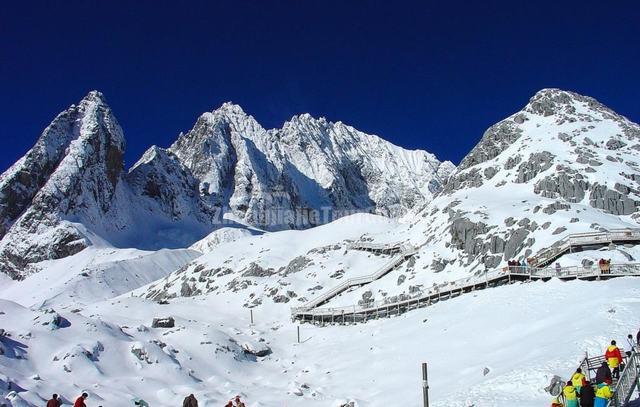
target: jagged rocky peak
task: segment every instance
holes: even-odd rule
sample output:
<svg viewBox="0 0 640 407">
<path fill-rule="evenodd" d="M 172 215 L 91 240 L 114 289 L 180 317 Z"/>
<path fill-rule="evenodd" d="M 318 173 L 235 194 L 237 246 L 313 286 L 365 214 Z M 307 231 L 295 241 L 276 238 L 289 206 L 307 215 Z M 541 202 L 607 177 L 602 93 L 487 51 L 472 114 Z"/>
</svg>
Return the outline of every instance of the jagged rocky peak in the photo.
<svg viewBox="0 0 640 407">
<path fill-rule="evenodd" d="M 0 176 L 0 238 L 33 201 L 39 191 L 49 180 L 53 172 L 58 170 L 69 171 L 74 167 L 85 167 L 104 159 L 106 166 L 106 175 L 113 188 L 123 168 L 124 138 L 120 127 L 101 93 L 93 90 L 76 105 L 72 105 L 66 110 L 58 115 L 44 131 L 35 144 L 23 157 Z M 70 181 L 61 178 L 51 188 L 67 188 L 71 186 Z"/>
<path fill-rule="evenodd" d="M 592 98 L 556 89 L 544 89 L 534 95 L 523 109 L 490 127 L 447 182 L 445 192 L 428 205 L 422 214 L 424 223 L 433 222 L 424 228 L 429 241 L 446 245 L 440 249 L 451 253 L 438 264 L 455 264 L 459 267 L 496 267 L 510 259 L 527 257 L 566 235 L 604 228 L 636 227 L 640 216 L 640 127 Z M 449 234 L 441 237 L 440 230 L 449 230 Z"/>
<path fill-rule="evenodd" d="M 220 108 L 201 116 L 191 130 L 181 136 L 169 149 L 192 173 L 200 182 L 200 190 L 211 204 L 226 206 L 237 216 L 252 224 L 263 217 L 268 201 L 277 195 L 279 205 L 290 211 L 319 209 L 323 207 L 345 210 L 372 210 L 394 215 L 412 208 L 418 200 L 430 199 L 433 188 L 424 185 L 432 183 L 435 172 L 443 168 L 435 157 L 423 151 L 408 152 L 375 136 L 367 135 L 341 123 L 332 123 L 323 118 L 316 119 L 309 114 L 296 115 L 286 122 L 281 129 L 265 130 L 252 116 L 248 115 L 237 105 L 226 103 Z M 297 227 L 302 226 L 285 222 L 284 227 Z"/>
<path fill-rule="evenodd" d="M 0 216 L 2 220 L 0 248 L 0 269 L 14 275 L 29 263 L 46 259 L 63 257 L 81 250 L 88 244 L 82 233 L 68 221 L 94 226 L 102 222 L 102 217 L 111 210 L 114 198 L 123 175 L 125 142 L 121 128 L 101 93 L 92 91 L 76 105 L 72 105 L 56 117 L 25 156 L 0 176 Z"/>
<path fill-rule="evenodd" d="M 564 142 L 568 136 L 562 129 L 572 127 L 572 123 L 582 124 L 583 130 L 570 137 L 585 136 L 588 130 L 594 130 L 596 124 L 605 121 L 614 122 L 620 131 L 610 136 L 615 137 L 640 138 L 636 125 L 593 98 L 572 92 L 555 89 L 543 89 L 535 94 L 522 110 L 495 124 L 486 130 L 481 140 L 461 162 L 457 170 L 462 171 L 494 159 L 504 151 L 508 149 L 515 143 L 521 145 L 537 142 L 535 138 L 529 137 L 521 140 L 522 132 L 534 133 L 544 126 L 545 130 L 555 132 L 554 139 L 561 138 Z M 519 158 L 515 157 L 509 164 L 510 166 Z M 530 146 L 535 149 L 542 146 Z M 549 129 L 550 125 L 556 128 Z"/>
<path fill-rule="evenodd" d="M 553 115 L 575 115 L 581 113 L 577 110 L 582 106 L 588 110 L 592 110 L 615 115 L 616 113 L 602 104 L 592 97 L 584 96 L 577 93 L 553 88 L 547 88 L 539 91 L 532 97 L 527 105 L 523 110 L 530 113 L 546 117 Z"/>
</svg>

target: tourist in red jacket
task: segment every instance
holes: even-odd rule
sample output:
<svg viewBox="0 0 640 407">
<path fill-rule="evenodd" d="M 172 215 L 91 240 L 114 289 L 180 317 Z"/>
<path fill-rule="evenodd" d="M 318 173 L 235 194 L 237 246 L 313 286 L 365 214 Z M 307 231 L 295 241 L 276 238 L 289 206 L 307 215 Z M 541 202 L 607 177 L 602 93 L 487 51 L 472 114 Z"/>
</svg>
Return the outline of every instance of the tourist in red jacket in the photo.
<svg viewBox="0 0 640 407">
<path fill-rule="evenodd" d="M 59 399 L 57 394 L 53 394 L 52 398 L 48 401 L 46 407 L 60 407 L 62 404 L 60 399 Z"/>
<path fill-rule="evenodd" d="M 86 398 L 88 398 L 88 394 L 86 393 L 82 393 L 82 395 L 76 399 L 75 404 L 74 402 L 74 407 L 87 407 L 85 403 Z"/>
<path fill-rule="evenodd" d="M 608 364 L 612 371 L 612 376 L 617 378 L 619 375 L 619 368 L 621 363 L 622 365 L 623 359 L 620 350 L 616 345 L 616 341 L 612 340 L 610 345 L 607 349 L 605 354 L 605 358 L 607 359 Z"/>
</svg>

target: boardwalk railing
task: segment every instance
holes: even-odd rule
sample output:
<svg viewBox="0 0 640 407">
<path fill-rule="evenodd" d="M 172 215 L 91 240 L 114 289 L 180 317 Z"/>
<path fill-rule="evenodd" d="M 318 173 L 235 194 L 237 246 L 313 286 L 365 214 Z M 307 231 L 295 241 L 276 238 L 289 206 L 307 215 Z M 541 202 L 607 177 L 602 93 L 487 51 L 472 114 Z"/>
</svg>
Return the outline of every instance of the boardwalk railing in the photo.
<svg viewBox="0 0 640 407">
<path fill-rule="evenodd" d="M 637 348 L 633 348 L 629 356 L 623 352 L 623 361 L 625 368 L 620 374 L 619 378 L 612 387 L 613 396 L 609 401 L 607 406 L 612 407 L 623 407 L 627 405 L 638 385 L 638 381 L 640 376 L 640 355 Z M 604 355 L 589 358 L 587 354 L 581 362 L 579 366 L 587 378 L 593 384 L 597 384 L 594 379 L 597 370 L 606 360 Z"/>
<path fill-rule="evenodd" d="M 470 277 L 440 284 L 435 284 L 426 291 L 419 291 L 409 295 L 405 294 L 377 301 L 361 302 L 356 305 L 320 308 L 315 306 L 308 306 L 311 302 L 302 307 L 292 308 L 292 317 L 301 321 L 327 323 L 361 322 L 382 316 L 398 315 L 409 310 L 422 307 L 466 293 L 490 287 L 517 281 L 538 280 L 547 280 L 551 278 L 559 278 L 563 280 L 580 279 L 605 279 L 624 276 L 640 276 L 640 263 L 629 263 L 627 264 L 611 264 L 609 272 L 603 272 L 597 267 L 574 267 L 537 269 L 525 267 L 508 267 L 504 269 L 491 271 L 479 277 Z M 331 290 L 332 296 L 336 294 Z"/>
<path fill-rule="evenodd" d="M 296 308 L 296 310 L 309 310 L 322 304 L 344 291 L 352 287 L 370 283 L 380 278 L 388 273 L 395 268 L 409 257 L 416 253 L 416 248 L 408 246 L 403 246 L 404 251 L 399 255 L 395 257 L 372 274 L 346 280 L 337 286 L 311 300 L 301 307 Z"/>
<path fill-rule="evenodd" d="M 549 279 L 554 277 L 566 280 L 573 279 L 608 278 L 627 275 L 636 276 L 640 275 L 640 263 L 612 264 L 607 272 L 601 271 L 598 265 L 567 267 L 546 267 L 566 252 L 571 252 L 573 248 L 582 248 L 586 246 L 601 246 L 613 243 L 640 243 L 640 229 L 614 229 L 609 231 L 582 233 L 569 235 L 558 241 L 548 248 L 543 249 L 534 256 L 527 259 L 529 266 L 511 266 L 498 270 L 487 272 L 482 277 L 470 277 L 433 286 L 427 292 L 421 291 L 409 295 L 405 294 L 379 301 L 360 302 L 360 304 L 342 307 L 317 308 L 336 296 L 352 287 L 365 285 L 381 278 L 417 252 L 417 248 L 400 242 L 383 244 L 359 241 L 350 244 L 348 248 L 388 254 L 398 254 L 391 261 L 372 274 L 347 280 L 299 307 L 292 308 L 292 318 L 304 321 L 314 321 L 315 316 L 320 316 L 323 324 L 327 318 L 333 323 L 338 315 L 345 321 L 345 315 L 353 314 L 353 321 L 357 321 L 356 315 L 366 321 L 374 311 L 377 318 L 380 314 L 389 315 L 391 308 L 396 307 L 395 313 L 399 314 L 405 309 L 429 305 L 434 301 L 438 301 L 467 292 L 507 282 L 529 280 Z"/>
<path fill-rule="evenodd" d="M 542 250 L 529 259 L 529 265 L 536 267 L 544 267 L 567 252 L 571 252 L 573 247 L 579 247 L 591 245 L 601 245 L 619 242 L 636 242 L 640 241 L 640 229 L 614 229 L 606 231 L 575 234 L 569 235 L 558 241 L 548 248 Z"/>
<path fill-rule="evenodd" d="M 348 249 L 357 250 L 361 250 L 373 252 L 379 252 L 384 254 L 407 251 L 410 247 L 408 245 L 404 245 L 402 242 L 386 243 L 386 244 L 366 242 L 367 241 L 357 241 L 348 245 Z"/>
<path fill-rule="evenodd" d="M 633 349 L 631 355 L 625 358 L 625 367 L 618 380 L 614 388 L 613 396 L 607 406 L 614 407 L 623 407 L 627 405 L 637 386 L 640 375 L 640 356 L 637 349 Z"/>
</svg>

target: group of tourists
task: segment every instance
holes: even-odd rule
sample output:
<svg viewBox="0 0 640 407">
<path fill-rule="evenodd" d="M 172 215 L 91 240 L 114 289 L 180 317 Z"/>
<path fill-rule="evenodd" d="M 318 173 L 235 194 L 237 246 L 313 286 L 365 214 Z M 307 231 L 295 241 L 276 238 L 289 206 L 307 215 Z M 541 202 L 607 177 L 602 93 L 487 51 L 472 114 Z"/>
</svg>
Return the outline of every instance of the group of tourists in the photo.
<svg viewBox="0 0 640 407">
<path fill-rule="evenodd" d="M 185 398 L 183 402 L 183 407 L 198 407 L 198 402 L 196 398 L 193 394 L 191 394 Z M 245 403 L 242 401 L 239 395 L 233 399 L 229 401 L 224 407 L 246 407 Z"/>
<path fill-rule="evenodd" d="M 508 263 L 508 270 L 511 272 L 517 272 L 517 271 L 526 269 L 528 267 L 528 263 L 526 259 L 521 260 L 523 261 L 517 260 L 508 260 L 507 265 Z"/>
<path fill-rule="evenodd" d="M 615 340 L 612 340 L 610 345 L 607 348 L 604 355 L 606 361 L 602 362 L 602 365 L 597 368 L 594 383 L 588 380 L 581 368 L 578 368 L 568 381 L 563 386 L 561 395 L 557 396 L 552 402 L 551 407 L 606 407 L 609 401 L 613 396 L 614 392 L 613 383 L 620 378 L 620 374 L 624 369 L 624 359 L 622 353 Z M 630 350 L 626 352 L 627 356 L 631 355 L 632 349 L 637 349 L 640 345 L 640 331 L 638 331 L 635 340 L 631 334 L 627 335 L 627 340 Z"/>
<path fill-rule="evenodd" d="M 54 393 L 51 399 L 47 401 L 46 407 L 59 407 L 63 405 L 62 400 L 59 395 Z M 81 395 L 77 397 L 73 405 L 75 407 L 87 407 L 85 403 L 86 399 L 89 397 L 87 393 L 82 393 Z"/>
<path fill-rule="evenodd" d="M 610 272 L 611 259 L 605 259 L 601 258 L 598 262 L 598 265 L 601 273 L 604 274 L 609 274 Z"/>
<path fill-rule="evenodd" d="M 62 400 L 58 394 L 53 394 L 51 399 L 47 401 L 46 407 L 61 407 L 63 403 Z M 183 407 L 198 407 L 198 402 L 196 398 L 192 393 L 183 400 Z M 224 407 L 246 407 L 245 403 L 241 400 L 240 396 L 237 396 L 228 402 Z M 73 407 L 87 407 L 85 403 L 86 399 L 89 397 L 87 393 L 83 393 L 74 401 Z M 144 407 L 149 407 L 148 403 L 141 399 L 137 398 L 132 400 L 133 406 Z"/>
</svg>

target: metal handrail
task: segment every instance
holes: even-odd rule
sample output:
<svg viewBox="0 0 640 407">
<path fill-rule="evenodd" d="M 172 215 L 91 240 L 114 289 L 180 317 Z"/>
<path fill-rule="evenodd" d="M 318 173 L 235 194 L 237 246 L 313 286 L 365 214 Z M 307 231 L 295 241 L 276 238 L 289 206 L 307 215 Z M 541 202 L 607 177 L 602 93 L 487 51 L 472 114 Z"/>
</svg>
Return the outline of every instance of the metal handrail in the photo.
<svg viewBox="0 0 640 407">
<path fill-rule="evenodd" d="M 404 243 L 400 242 L 397 242 L 385 244 L 376 243 L 360 242 L 354 242 L 348 245 L 348 249 L 363 249 L 368 250 L 366 249 L 375 250 L 385 250 L 402 249 Z"/>
<path fill-rule="evenodd" d="M 485 283 L 491 283 L 509 276 L 528 276 L 538 278 L 569 277 L 581 278 L 586 277 L 613 276 L 640 275 L 640 263 L 629 263 L 625 264 L 611 264 L 609 273 L 604 273 L 597 267 L 588 267 L 574 266 L 559 268 L 550 267 L 537 269 L 523 266 L 514 266 L 488 272 L 481 278 L 470 277 L 434 285 L 427 291 L 419 291 L 398 301 L 390 301 L 386 299 L 371 302 L 361 305 L 354 305 L 338 307 L 330 307 L 318 308 L 305 306 L 292 308 L 292 314 L 321 315 L 339 315 L 343 313 L 358 313 L 382 307 L 390 307 L 428 298 L 438 294 L 444 296 Z"/>
<path fill-rule="evenodd" d="M 640 263 L 615 264 L 611 265 L 608 272 L 603 274 L 598 265 L 583 267 L 578 266 L 568 267 L 545 267 L 539 268 L 535 266 L 557 256 L 575 244 L 611 242 L 619 240 L 640 239 L 640 229 L 623 228 L 599 232 L 587 232 L 568 235 L 556 242 L 551 246 L 538 252 L 536 256 L 531 257 L 533 267 L 525 266 L 510 266 L 490 272 L 486 272 L 482 281 L 474 280 L 470 277 L 443 284 L 433 286 L 436 295 L 441 287 L 448 287 L 446 294 L 485 282 L 490 282 L 504 278 L 505 274 L 517 276 L 529 276 L 539 278 L 564 277 L 573 277 L 577 278 L 604 275 L 640 275 Z M 339 311 L 343 312 L 350 311 L 357 312 L 359 305 L 335 308 L 317 308 L 317 306 L 350 287 L 366 284 L 376 280 L 386 274 L 407 258 L 417 252 L 416 247 L 398 242 L 387 244 L 380 244 L 361 242 L 354 242 L 348 246 L 353 249 L 359 247 L 377 250 L 389 250 L 399 248 L 400 254 L 372 274 L 345 280 L 337 286 L 309 301 L 301 307 L 292 307 L 292 314 L 297 314 L 303 312 L 307 314 L 314 314 Z M 374 306 L 387 306 L 397 304 L 386 299 L 366 304 L 367 308 Z M 427 293 L 418 292 L 417 300 L 434 294 L 430 289 Z M 417 298 L 412 296 L 409 300 L 404 300 L 397 302 L 410 301 Z"/>
<path fill-rule="evenodd" d="M 615 407 L 622 407 L 627 405 L 638 383 L 638 378 L 640 371 L 640 355 L 636 349 L 632 349 L 632 352 L 630 356 L 626 358 L 625 368 L 621 374 L 615 387 L 614 386 L 613 397 L 608 401 L 608 406 Z"/>
<path fill-rule="evenodd" d="M 412 255 L 416 252 L 415 248 L 411 247 L 381 267 L 375 272 L 369 275 L 362 276 L 348 279 L 344 281 L 337 286 L 309 301 L 301 307 L 292 308 L 296 310 L 308 310 L 329 299 L 341 292 L 351 287 L 368 283 L 376 280 L 403 262 L 407 257 Z"/>
<path fill-rule="evenodd" d="M 555 257 L 573 246 L 588 243 L 598 243 L 607 242 L 612 243 L 613 241 L 626 240 L 640 240 L 640 229 L 625 228 L 627 229 L 613 229 L 602 232 L 593 232 L 579 233 L 568 235 L 554 243 L 553 245 L 538 252 L 536 256 L 531 257 L 533 265 L 537 265 Z"/>
</svg>

